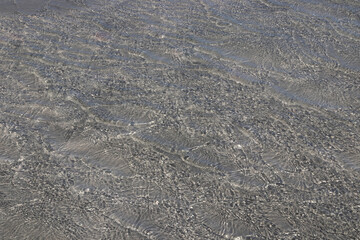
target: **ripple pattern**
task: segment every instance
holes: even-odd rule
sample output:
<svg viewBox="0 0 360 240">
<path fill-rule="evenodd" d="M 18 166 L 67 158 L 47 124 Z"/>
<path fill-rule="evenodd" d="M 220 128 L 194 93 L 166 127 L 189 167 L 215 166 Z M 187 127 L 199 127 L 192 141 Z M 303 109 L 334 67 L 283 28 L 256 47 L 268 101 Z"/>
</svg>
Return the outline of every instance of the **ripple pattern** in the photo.
<svg viewBox="0 0 360 240">
<path fill-rule="evenodd" d="M 100 0 L 86 1 L 34 0 L 34 9 L 27 6 L 30 2 L 0 0 L 0 7 L 6 6 L 0 15 L 0 234 L 6 239 L 355 239 L 360 235 L 360 88 L 360 3 L 353 1 L 323 0 L 305 1 L 283 0 L 240 0 L 130 1 Z"/>
</svg>

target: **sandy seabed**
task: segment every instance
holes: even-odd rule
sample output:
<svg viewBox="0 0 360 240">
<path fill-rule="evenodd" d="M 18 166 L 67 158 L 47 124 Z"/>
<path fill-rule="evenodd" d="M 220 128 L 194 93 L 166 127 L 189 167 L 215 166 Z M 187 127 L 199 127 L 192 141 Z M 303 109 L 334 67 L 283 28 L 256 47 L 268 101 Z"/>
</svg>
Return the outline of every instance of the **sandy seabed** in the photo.
<svg viewBox="0 0 360 240">
<path fill-rule="evenodd" d="M 360 3 L 355 1 L 319 0 L 310 1 L 274 0 L 186 0 L 182 1 L 64 0 L 0 0 L 0 239 L 313 239 L 359 239 L 360 233 L 360 88 Z"/>
</svg>

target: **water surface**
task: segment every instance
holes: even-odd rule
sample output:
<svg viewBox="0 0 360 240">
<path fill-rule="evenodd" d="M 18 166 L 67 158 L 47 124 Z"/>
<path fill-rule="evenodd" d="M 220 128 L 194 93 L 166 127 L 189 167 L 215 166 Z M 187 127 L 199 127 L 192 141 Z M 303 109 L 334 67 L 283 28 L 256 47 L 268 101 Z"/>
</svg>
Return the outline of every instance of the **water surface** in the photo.
<svg viewBox="0 0 360 240">
<path fill-rule="evenodd" d="M 103 0 L 82 1 L 76 0 L 0 0 L 0 235 L 6 239 L 355 239 L 359 236 L 360 176 L 360 30 L 360 3 L 356 1 L 316 0 L 310 1 L 277 0 L 127 1 Z"/>
</svg>

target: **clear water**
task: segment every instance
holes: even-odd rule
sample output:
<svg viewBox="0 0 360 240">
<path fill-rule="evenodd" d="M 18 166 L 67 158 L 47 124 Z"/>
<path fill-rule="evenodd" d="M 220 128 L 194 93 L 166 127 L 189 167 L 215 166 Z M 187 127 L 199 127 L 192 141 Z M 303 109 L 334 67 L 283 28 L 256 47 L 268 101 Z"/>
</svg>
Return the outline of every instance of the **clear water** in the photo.
<svg viewBox="0 0 360 240">
<path fill-rule="evenodd" d="M 0 0 L 0 235 L 2 239 L 326 239 L 356 239 L 360 234 L 360 22 L 360 1 L 312 0 L 305 1 L 283 0 L 149 0 L 145 1 L 97 0 Z"/>
</svg>

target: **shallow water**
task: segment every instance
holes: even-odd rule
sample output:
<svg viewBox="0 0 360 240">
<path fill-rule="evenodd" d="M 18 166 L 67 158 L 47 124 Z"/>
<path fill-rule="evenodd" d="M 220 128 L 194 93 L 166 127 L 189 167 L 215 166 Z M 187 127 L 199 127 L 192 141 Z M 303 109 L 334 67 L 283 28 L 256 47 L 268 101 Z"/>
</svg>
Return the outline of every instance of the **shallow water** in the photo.
<svg viewBox="0 0 360 240">
<path fill-rule="evenodd" d="M 356 239 L 360 234 L 360 127 L 360 3 L 356 1 L 318 0 L 309 1 L 277 0 L 126 1 L 104 0 L 33 0 L 34 5 L 22 0 L 0 0 L 0 235 L 6 239 Z"/>
</svg>

